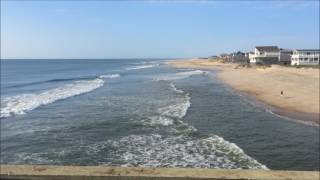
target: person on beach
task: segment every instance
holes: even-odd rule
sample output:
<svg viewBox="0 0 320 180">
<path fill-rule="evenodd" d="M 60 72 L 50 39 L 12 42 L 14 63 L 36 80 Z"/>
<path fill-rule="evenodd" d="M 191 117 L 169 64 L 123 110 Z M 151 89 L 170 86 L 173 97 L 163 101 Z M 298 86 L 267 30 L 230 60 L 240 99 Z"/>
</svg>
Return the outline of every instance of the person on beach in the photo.
<svg viewBox="0 0 320 180">
<path fill-rule="evenodd" d="M 282 89 L 280 93 L 281 95 L 282 97 L 283 95 L 283 91 Z"/>
</svg>

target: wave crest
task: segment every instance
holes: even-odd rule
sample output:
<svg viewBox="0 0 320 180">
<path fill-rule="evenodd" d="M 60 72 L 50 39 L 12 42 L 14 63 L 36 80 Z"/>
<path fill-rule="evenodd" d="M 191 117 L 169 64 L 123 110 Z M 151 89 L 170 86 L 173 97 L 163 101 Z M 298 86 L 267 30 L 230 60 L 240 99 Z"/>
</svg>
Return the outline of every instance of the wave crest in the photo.
<svg viewBox="0 0 320 180">
<path fill-rule="evenodd" d="M 108 79 L 116 78 L 120 77 L 120 74 L 113 74 L 109 75 L 100 75 L 99 78 L 110 78 Z"/>
<path fill-rule="evenodd" d="M 152 64 L 150 65 L 144 65 L 129 67 L 125 69 L 130 70 L 135 70 L 147 68 L 151 68 L 155 66 L 156 66 L 156 64 Z"/>
<path fill-rule="evenodd" d="M 175 136 L 166 138 L 158 134 L 152 134 L 150 135 L 131 135 L 123 138 L 118 141 L 110 141 L 108 145 L 118 150 L 116 156 L 127 163 L 121 166 L 132 166 L 155 167 L 190 167 L 207 168 L 244 169 L 268 169 L 268 168 L 246 154 L 244 153 L 242 149 L 235 144 L 231 143 L 216 135 L 207 138 L 199 139 L 192 139 L 186 136 Z"/>
<path fill-rule="evenodd" d="M 9 97 L 5 97 L 1 103 L 2 104 L 0 117 L 9 117 L 13 115 L 20 115 L 32 110 L 40 106 L 52 103 L 58 100 L 64 99 L 92 91 L 104 85 L 104 81 L 98 78 L 93 80 L 87 80 L 77 81 L 73 83 L 67 84 L 60 87 L 41 92 L 37 94 L 23 94 Z"/>
<path fill-rule="evenodd" d="M 164 81 L 175 80 L 187 78 L 194 75 L 200 75 L 208 73 L 205 71 L 199 70 L 195 70 L 193 71 L 189 71 L 181 72 L 177 73 L 164 76 L 158 77 L 153 80 L 158 81 L 162 81 L 160 80 Z"/>
<path fill-rule="evenodd" d="M 181 119 L 187 114 L 187 111 L 191 105 L 190 99 L 191 101 L 191 99 L 188 93 L 184 93 L 184 91 L 176 88 L 174 84 L 172 83 L 171 82 L 170 87 L 180 96 L 175 100 L 177 101 L 173 104 L 158 108 L 157 111 L 157 115 L 151 116 L 146 120 L 144 120 L 144 123 L 151 125 L 159 125 L 168 126 L 173 124 L 175 119 L 176 120 Z M 181 120 L 180 124 L 183 123 Z"/>
</svg>

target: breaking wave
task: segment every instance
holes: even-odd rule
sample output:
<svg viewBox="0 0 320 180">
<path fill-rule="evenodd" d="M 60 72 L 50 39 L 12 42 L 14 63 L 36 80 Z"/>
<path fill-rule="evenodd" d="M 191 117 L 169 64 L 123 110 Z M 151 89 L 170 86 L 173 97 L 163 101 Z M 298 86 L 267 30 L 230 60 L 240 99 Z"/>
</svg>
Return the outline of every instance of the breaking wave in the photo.
<svg viewBox="0 0 320 180">
<path fill-rule="evenodd" d="M 95 165 L 107 165 L 129 167 L 181 167 L 204 168 L 243 169 L 261 169 L 268 170 L 267 167 L 246 154 L 242 149 L 235 144 L 228 141 L 216 135 L 202 138 L 195 138 L 185 135 L 167 137 L 159 134 L 151 134 L 147 135 L 131 135 L 115 140 L 109 140 L 80 147 L 75 146 L 64 149 L 49 150 L 48 152 L 30 153 L 18 153 L 14 155 L 15 161 L 11 164 L 19 164 L 28 162 L 30 164 L 61 164 L 61 159 L 69 158 L 73 153 L 81 153 L 92 158 Z M 81 159 L 85 161 L 86 157 L 79 157 Z"/>
<path fill-rule="evenodd" d="M 194 132 L 196 128 L 182 121 L 191 105 L 191 98 L 189 94 L 178 88 L 171 82 L 169 86 L 177 96 L 171 104 L 159 107 L 156 111 L 155 115 L 146 120 L 141 121 L 146 125 L 150 125 L 167 128 L 164 133 L 154 132 L 150 134 L 138 135 L 130 135 L 115 139 L 97 142 L 83 146 L 73 146 L 61 149 L 52 149 L 47 152 L 35 153 L 19 153 L 14 155 L 16 160 L 14 164 L 28 163 L 33 164 L 64 164 L 63 159 L 67 159 L 75 153 L 84 154 L 86 155 L 79 157 L 79 162 L 87 161 L 86 157 L 89 157 L 93 165 L 103 165 L 122 166 L 129 167 L 133 166 L 148 167 L 178 167 L 213 168 L 236 169 L 268 169 L 267 167 L 245 153 L 241 148 L 217 135 L 210 135 L 202 137 L 188 133 L 190 130 Z M 68 87 L 62 87 L 59 89 L 70 90 L 75 90 L 80 89 L 77 84 L 85 85 L 91 87 L 94 83 L 96 88 L 104 82 L 100 78 L 92 81 L 79 81 Z M 54 89 L 45 94 L 52 94 L 60 90 Z M 33 95 L 37 98 L 27 100 L 29 101 L 38 100 L 39 95 Z M 176 130 L 173 135 L 169 129 Z M 20 112 L 28 111 L 20 108 Z M 13 111 L 11 112 L 18 113 L 19 111 Z"/>
<path fill-rule="evenodd" d="M 173 91 L 177 93 L 178 97 L 175 99 L 175 103 L 161 107 L 158 108 L 155 115 L 151 116 L 146 120 L 142 121 L 145 123 L 151 125 L 159 125 L 168 126 L 174 124 L 174 121 L 182 118 L 186 115 L 187 111 L 191 104 L 190 99 L 191 99 L 188 93 L 185 93 L 183 90 L 177 89 L 173 83 L 171 83 L 170 86 Z"/>
<path fill-rule="evenodd" d="M 65 82 L 69 81 L 84 80 L 90 80 L 96 77 L 79 77 L 77 78 L 61 78 L 53 79 L 42 81 L 32 82 L 28 83 L 24 83 L 15 85 L 8 86 L 5 88 L 15 88 L 29 86 L 35 85 L 48 83 Z"/>
<path fill-rule="evenodd" d="M 119 158 L 125 164 L 118 164 L 124 166 L 162 167 L 188 167 L 211 168 L 242 169 L 268 169 L 267 167 L 249 156 L 239 147 L 235 144 L 231 143 L 216 135 L 214 135 L 204 138 L 199 138 L 189 133 L 196 133 L 197 129 L 186 123 L 182 120 L 191 105 L 189 94 L 178 88 L 172 83 L 168 84 L 178 97 L 173 104 L 161 107 L 157 109 L 158 115 L 150 117 L 149 121 L 143 121 L 155 126 L 157 125 L 166 126 L 172 130 L 167 129 L 168 133 L 173 132 L 174 134 L 164 136 L 159 134 L 141 135 L 132 135 L 124 137 L 117 141 L 108 141 L 107 146 L 117 150 L 115 156 Z"/>
<path fill-rule="evenodd" d="M 167 131 L 154 131 L 149 134 L 130 135 L 110 140 L 104 140 L 90 144 L 70 146 L 66 148 L 56 149 L 52 149 L 45 152 L 33 153 L 16 153 L 14 159 L 16 164 L 26 163 L 35 164 L 64 164 L 63 159 L 67 159 L 71 157 L 75 154 L 83 154 L 75 164 L 79 162 L 87 162 L 87 157 L 90 157 L 90 163 L 97 165 L 111 165 L 153 167 L 186 167 L 209 168 L 240 169 L 268 169 L 267 167 L 245 153 L 241 148 L 217 135 L 208 135 L 204 137 L 198 134 L 194 135 L 188 132 L 195 132 L 197 129 L 183 121 L 191 105 L 191 98 L 189 94 L 181 89 L 178 89 L 173 82 L 167 84 L 171 89 L 174 94 L 174 98 L 167 103 L 158 107 L 147 119 L 139 119 L 140 124 L 142 120 L 143 125 L 163 128 Z M 7 117 L 19 114 L 23 114 L 36 108 L 59 100 L 89 92 L 103 86 L 104 82 L 103 78 L 113 78 L 120 77 L 119 73 L 118 74 L 102 75 L 97 78 L 89 80 L 80 80 L 60 87 L 35 94 L 25 94 L 4 98 L 1 111 L 1 117 Z M 159 80 L 171 80 L 185 78 L 194 75 L 200 75 L 206 72 L 197 70 L 177 73 L 170 76 L 163 77 Z"/>
<path fill-rule="evenodd" d="M 187 78 L 193 75 L 200 75 L 208 73 L 206 71 L 198 70 L 192 70 L 194 71 L 179 72 L 177 73 L 164 76 L 161 76 L 154 79 L 156 81 L 158 81 L 165 80 L 163 81 L 174 80 Z"/>
<path fill-rule="evenodd" d="M 144 65 L 129 67 L 125 69 L 129 70 L 134 70 L 147 68 L 151 68 L 156 66 L 156 64 L 152 64 L 148 65 Z"/>
<path fill-rule="evenodd" d="M 17 88 L 22 87 L 35 85 L 48 83 L 65 82 L 72 81 L 87 80 L 91 80 L 97 78 L 105 79 L 107 78 L 112 79 L 110 78 L 115 78 L 120 77 L 120 74 L 106 74 L 108 75 L 92 76 L 83 77 L 67 78 L 59 78 L 47 80 L 41 81 L 32 82 L 28 83 L 24 83 L 15 85 L 8 86 L 5 88 Z"/>
<path fill-rule="evenodd" d="M 176 86 L 172 83 L 170 83 L 170 86 L 175 92 L 180 93 L 184 93 L 184 91 L 176 88 Z"/>
<path fill-rule="evenodd" d="M 120 74 L 112 74 L 110 75 L 102 75 L 98 77 L 100 78 L 116 78 L 120 77 Z"/>
<path fill-rule="evenodd" d="M 241 169 L 268 169 L 268 168 L 244 153 L 243 150 L 236 145 L 225 140 L 221 137 L 215 135 L 207 138 L 199 139 L 193 139 L 185 135 L 170 137 L 165 137 L 158 134 L 153 134 L 149 135 L 132 135 L 122 138 L 118 141 L 109 141 L 108 146 L 117 149 L 116 157 L 127 163 L 122 165 L 123 166 L 163 167 L 187 167 L 210 168 Z"/>
<path fill-rule="evenodd" d="M 9 97 L 6 97 L 1 100 L 2 107 L 1 108 L 1 113 L 0 117 L 9 117 L 13 115 L 20 115 L 32 110 L 40 106 L 52 103 L 58 100 L 64 99 L 92 91 L 104 85 L 104 80 L 98 78 L 93 80 L 86 80 L 76 81 L 72 83 L 64 85 L 63 86 L 48 90 L 39 93 L 29 94 L 25 94 L 17 95 Z"/>
</svg>

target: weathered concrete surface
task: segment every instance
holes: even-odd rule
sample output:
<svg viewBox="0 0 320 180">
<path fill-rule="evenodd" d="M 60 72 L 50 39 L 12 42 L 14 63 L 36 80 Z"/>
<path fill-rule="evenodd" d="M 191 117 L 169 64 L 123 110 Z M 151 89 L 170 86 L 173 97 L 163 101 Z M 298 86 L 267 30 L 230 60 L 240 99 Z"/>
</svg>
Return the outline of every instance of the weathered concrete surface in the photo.
<svg viewBox="0 0 320 180">
<path fill-rule="evenodd" d="M 11 165 L 0 165 L 0 171 L 1 179 L 68 179 L 80 179 L 85 180 L 90 179 L 94 180 L 109 179 L 119 179 L 123 180 L 142 179 L 154 179 L 152 180 L 161 179 L 161 180 L 168 179 L 189 179 L 187 180 L 196 179 L 236 179 L 234 180 L 242 179 L 265 180 L 287 180 L 291 179 L 296 180 L 319 180 L 319 171 L 276 171 L 254 170 L 237 170 L 215 169 L 191 168 L 151 168 L 129 167 L 118 167 L 96 166 L 55 166 Z"/>
</svg>

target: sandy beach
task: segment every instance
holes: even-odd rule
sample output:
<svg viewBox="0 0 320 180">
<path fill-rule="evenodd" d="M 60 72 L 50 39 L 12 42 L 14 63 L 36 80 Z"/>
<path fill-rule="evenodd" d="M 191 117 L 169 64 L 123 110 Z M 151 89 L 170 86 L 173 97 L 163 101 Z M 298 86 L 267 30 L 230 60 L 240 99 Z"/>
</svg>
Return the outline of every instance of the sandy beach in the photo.
<svg viewBox="0 0 320 180">
<path fill-rule="evenodd" d="M 253 66 L 249 68 L 245 67 L 237 68 L 238 64 L 225 63 L 207 60 L 192 59 L 190 60 L 178 60 L 168 63 L 172 66 L 179 68 L 218 69 L 218 77 L 224 82 L 240 92 L 247 94 L 268 105 L 271 107 L 274 113 L 297 120 L 299 120 L 307 124 L 319 125 L 320 122 L 319 117 L 319 69 L 311 68 L 301 68 L 285 67 L 277 65 L 273 65 L 269 68 L 264 68 Z M 283 91 L 283 95 L 279 95 L 281 91 Z"/>
</svg>

